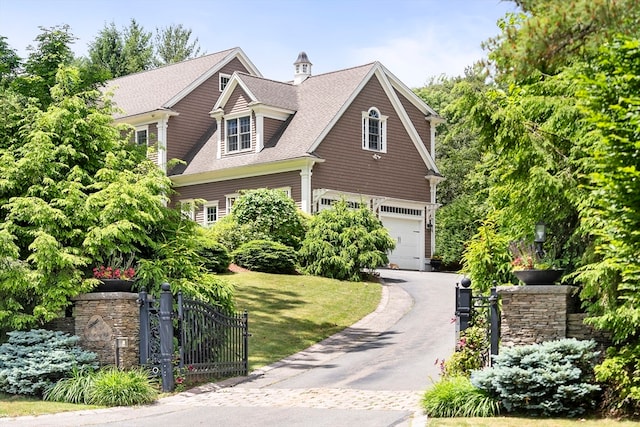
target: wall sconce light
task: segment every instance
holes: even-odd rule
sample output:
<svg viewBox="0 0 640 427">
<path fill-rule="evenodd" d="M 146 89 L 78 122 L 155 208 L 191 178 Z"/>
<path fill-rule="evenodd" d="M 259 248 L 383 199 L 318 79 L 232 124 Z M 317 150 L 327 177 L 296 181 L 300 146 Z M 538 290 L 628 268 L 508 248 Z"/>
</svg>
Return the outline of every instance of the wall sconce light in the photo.
<svg viewBox="0 0 640 427">
<path fill-rule="evenodd" d="M 116 347 L 119 348 L 124 348 L 128 347 L 128 337 L 116 337 Z"/>
<path fill-rule="evenodd" d="M 426 223 L 426 229 L 429 231 L 431 231 L 433 227 L 433 225 L 430 219 L 429 222 Z"/>
<path fill-rule="evenodd" d="M 376 153 L 377 154 L 373 154 L 373 156 L 372 156 L 374 160 L 378 160 L 382 158 L 381 157 L 380 155 Z"/>
</svg>

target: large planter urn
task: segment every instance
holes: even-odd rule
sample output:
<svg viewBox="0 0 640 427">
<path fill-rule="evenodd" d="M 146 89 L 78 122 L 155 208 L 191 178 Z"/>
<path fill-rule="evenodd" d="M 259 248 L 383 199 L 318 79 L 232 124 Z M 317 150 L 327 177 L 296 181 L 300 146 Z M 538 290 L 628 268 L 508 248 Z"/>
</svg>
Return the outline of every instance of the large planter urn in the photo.
<svg viewBox="0 0 640 427">
<path fill-rule="evenodd" d="M 126 279 L 100 279 L 101 283 L 92 291 L 95 292 L 132 292 L 133 286 L 134 281 Z"/>
<path fill-rule="evenodd" d="M 560 269 L 546 269 L 544 270 L 528 269 L 526 270 L 514 270 L 513 273 L 519 280 L 527 285 L 552 285 L 562 277 L 564 270 Z"/>
</svg>

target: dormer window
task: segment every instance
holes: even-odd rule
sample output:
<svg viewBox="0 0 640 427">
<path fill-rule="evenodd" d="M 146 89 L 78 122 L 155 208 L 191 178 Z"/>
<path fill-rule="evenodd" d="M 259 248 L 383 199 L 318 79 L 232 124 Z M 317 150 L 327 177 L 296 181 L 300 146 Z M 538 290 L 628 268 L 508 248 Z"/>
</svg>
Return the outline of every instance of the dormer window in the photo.
<svg viewBox="0 0 640 427">
<path fill-rule="evenodd" d="M 363 142 L 362 148 L 366 150 L 381 152 L 386 152 L 386 123 L 387 117 L 380 114 L 379 109 L 372 107 L 366 112 L 362 112 L 363 122 Z"/>
<path fill-rule="evenodd" d="M 241 117 L 230 119 L 226 119 L 226 152 L 229 153 L 247 150 L 251 149 L 251 120 L 250 116 Z"/>
</svg>

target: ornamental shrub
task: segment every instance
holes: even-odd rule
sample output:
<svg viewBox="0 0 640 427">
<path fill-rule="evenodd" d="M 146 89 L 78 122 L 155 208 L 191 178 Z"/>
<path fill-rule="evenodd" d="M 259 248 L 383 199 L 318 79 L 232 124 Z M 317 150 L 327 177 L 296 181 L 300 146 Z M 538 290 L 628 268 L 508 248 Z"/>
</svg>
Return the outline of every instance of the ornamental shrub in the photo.
<svg viewBox="0 0 640 427">
<path fill-rule="evenodd" d="M 232 253 L 233 259 L 236 264 L 252 271 L 281 274 L 294 274 L 297 261 L 297 255 L 294 249 L 281 243 L 267 240 L 255 240 L 244 244 Z"/>
<path fill-rule="evenodd" d="M 468 377 L 462 376 L 454 376 L 444 378 L 437 383 L 430 389 L 425 392 L 422 401 L 422 405 L 425 412 L 431 417 L 491 417 L 500 414 L 500 406 L 498 401 L 487 394 L 487 393 L 476 388 L 472 385 Z"/>
<path fill-rule="evenodd" d="M 293 199 L 289 197 L 284 190 L 262 188 L 243 191 L 233 206 L 231 214 L 239 224 L 248 225 L 254 237 L 250 240 L 264 239 L 278 242 L 298 250 L 305 233 L 305 220 Z"/>
<path fill-rule="evenodd" d="M 74 368 L 69 377 L 62 379 L 46 388 L 43 394 L 43 400 L 79 404 L 88 404 L 89 400 L 88 393 L 93 385 L 97 372 L 92 369 L 80 369 Z"/>
<path fill-rule="evenodd" d="M 51 384 L 70 374 L 74 368 L 91 367 L 97 367 L 97 354 L 80 349 L 77 345 L 79 337 L 69 335 L 59 331 L 37 330 L 29 331 L 15 331 L 6 333 L 9 337 L 8 341 L 0 346 L 0 391 L 8 394 L 29 395 L 41 396 L 45 389 Z"/>
<path fill-rule="evenodd" d="M 157 399 L 158 393 L 156 381 L 150 379 L 149 373 L 143 369 L 137 368 L 126 370 L 120 370 L 113 367 L 107 367 L 98 371 L 74 369 L 70 377 L 61 380 L 47 389 L 44 394 L 44 400 L 80 404 L 85 404 L 105 406 L 127 406 L 151 403 Z"/>
<path fill-rule="evenodd" d="M 149 373 L 145 370 L 140 368 L 123 371 L 111 366 L 100 370 L 95 377 L 90 388 L 87 393 L 87 400 L 89 404 L 108 406 L 128 406 L 146 404 L 150 403 L 156 400 L 159 392 L 149 378 Z"/>
<path fill-rule="evenodd" d="M 228 271 L 228 268 L 231 262 L 231 257 L 225 246 L 215 241 L 211 240 L 204 242 L 198 251 L 198 253 L 202 258 L 205 269 L 211 273 L 223 273 Z"/>
<path fill-rule="evenodd" d="M 373 212 L 365 206 L 354 208 L 350 207 L 344 199 L 334 203 L 331 209 L 322 210 L 312 219 L 302 247 L 299 252 L 301 262 L 305 270 L 309 274 L 341 280 L 360 281 L 363 275 L 363 270 L 371 270 L 388 264 L 388 253 L 395 248 L 395 240 L 391 238 L 388 232 Z"/>
<path fill-rule="evenodd" d="M 640 344 L 631 344 L 618 348 L 607 348 L 607 355 L 604 361 L 595 367 L 596 380 L 604 385 L 604 390 L 601 409 L 610 416 L 625 416 L 640 417 Z"/>
<path fill-rule="evenodd" d="M 443 363 L 443 375 L 446 377 L 462 376 L 469 377 L 473 371 L 481 369 L 486 366 L 490 345 L 487 333 L 487 328 L 479 325 L 474 325 L 461 332 L 459 341 L 456 345 L 455 351 L 450 358 Z"/>
<path fill-rule="evenodd" d="M 595 341 L 581 341 L 574 339 L 563 339 L 532 345 L 503 348 L 501 354 L 494 356 L 492 367 L 471 373 L 472 384 L 500 401 L 506 411 L 531 415 L 576 417 L 595 407 L 597 395 L 600 387 L 594 383 L 594 365 L 598 352 L 594 352 Z"/>
</svg>

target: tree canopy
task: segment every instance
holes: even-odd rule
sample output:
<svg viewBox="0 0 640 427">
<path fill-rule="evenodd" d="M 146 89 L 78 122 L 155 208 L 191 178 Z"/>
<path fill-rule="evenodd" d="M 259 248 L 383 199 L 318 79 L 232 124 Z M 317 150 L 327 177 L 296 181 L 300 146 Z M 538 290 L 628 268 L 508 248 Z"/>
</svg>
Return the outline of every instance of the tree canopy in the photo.
<svg viewBox="0 0 640 427">
<path fill-rule="evenodd" d="M 180 25 L 172 25 L 161 28 L 156 28 L 155 39 L 151 32 L 145 30 L 135 19 L 131 19 L 129 26 L 119 30 L 113 22 L 106 25 L 89 45 L 89 57 L 92 64 L 109 71 L 111 77 L 115 78 L 160 66 L 182 61 L 199 55 L 200 49 L 197 38 L 191 39 L 192 31 Z"/>
<path fill-rule="evenodd" d="M 24 72 L 5 87 L 0 88 L 0 234 L 0 330 L 21 329 L 37 325 L 59 316 L 74 295 L 91 290 L 99 281 L 91 277 L 91 269 L 127 257 L 135 258 L 137 284 L 157 293 L 162 282 L 169 281 L 176 292 L 180 290 L 229 309 L 233 306 L 233 289 L 225 281 L 207 273 L 201 250 L 206 244 L 197 224 L 166 205 L 172 191 L 170 180 L 154 163 L 147 159 L 145 149 L 129 142 L 130 127 L 114 124 L 112 104 L 83 79 L 87 72 L 68 65 L 71 57 L 67 46 L 71 37 L 64 28 L 55 31 L 45 30 L 41 38 L 42 42 L 30 57 Z M 52 70 L 56 71 L 54 81 L 49 77 Z"/>
</svg>

